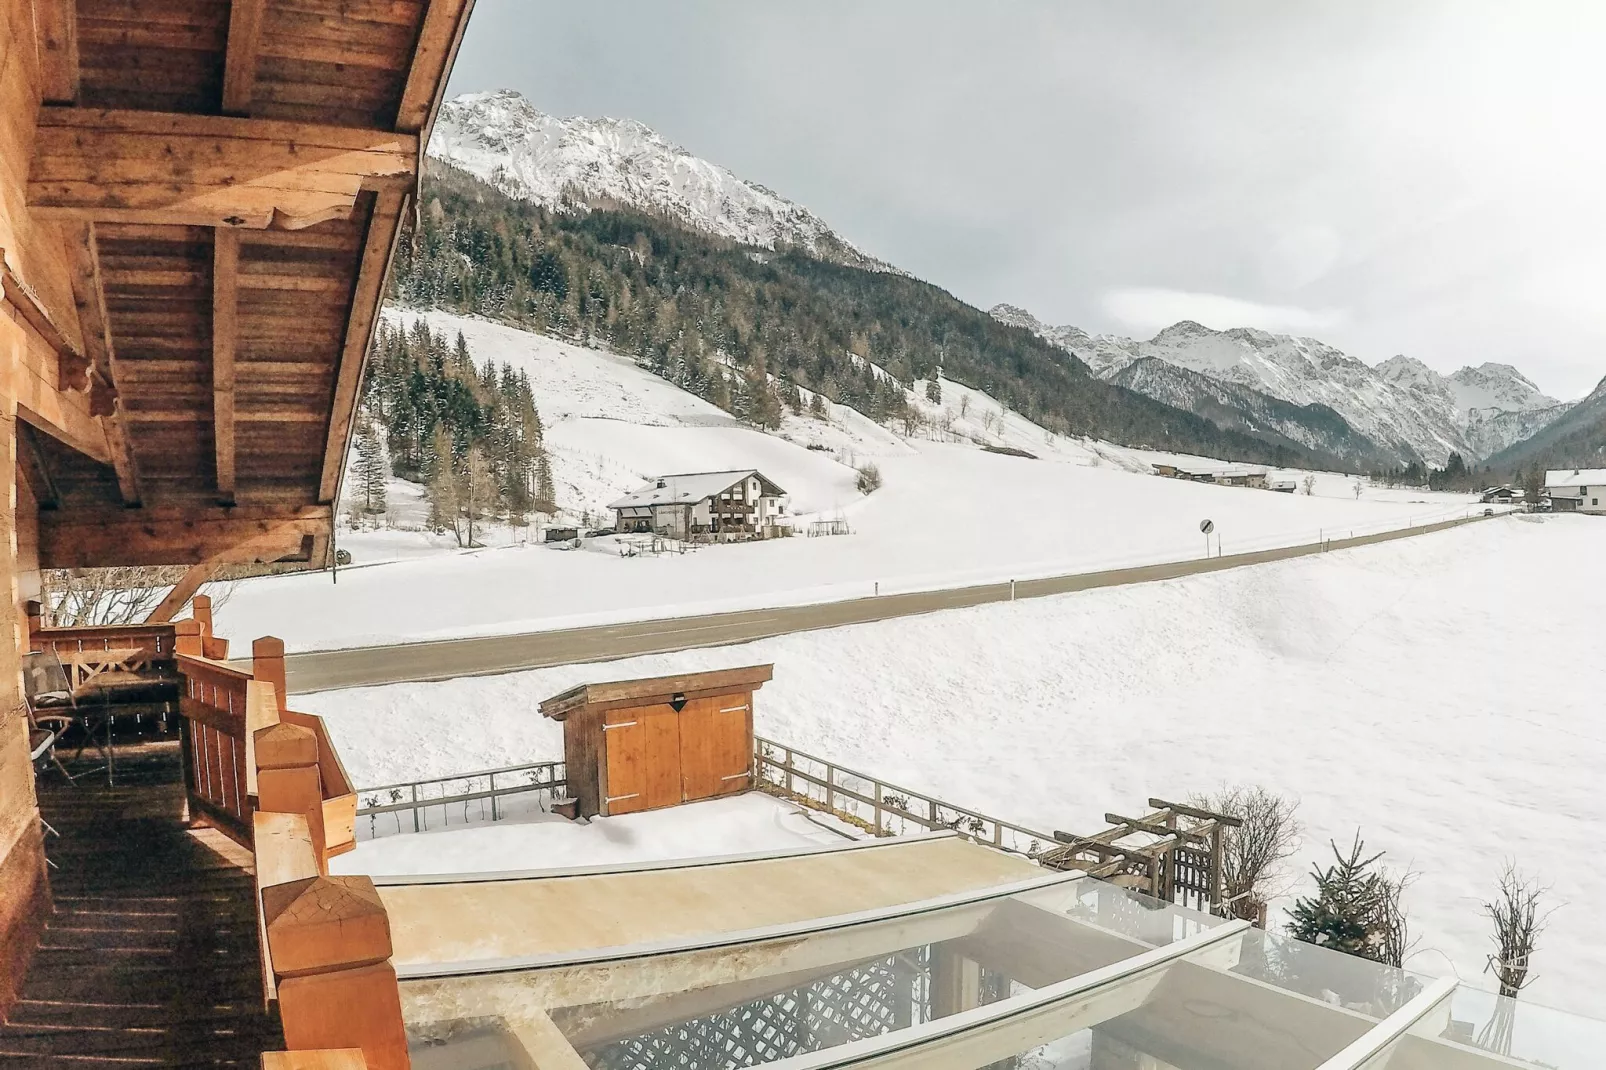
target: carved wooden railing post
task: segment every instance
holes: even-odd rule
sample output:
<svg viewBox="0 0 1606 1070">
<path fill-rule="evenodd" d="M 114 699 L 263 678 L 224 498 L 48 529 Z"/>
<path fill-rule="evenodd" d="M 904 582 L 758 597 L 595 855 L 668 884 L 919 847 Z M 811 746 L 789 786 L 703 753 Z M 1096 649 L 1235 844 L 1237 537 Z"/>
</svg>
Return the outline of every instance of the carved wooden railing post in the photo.
<svg viewBox="0 0 1606 1070">
<path fill-rule="evenodd" d="M 175 637 L 175 650 L 177 654 L 195 657 L 204 657 L 203 630 L 200 622 L 192 618 L 173 622 Z"/>
<path fill-rule="evenodd" d="M 318 742 L 314 732 L 304 727 L 281 722 L 256 731 L 253 738 L 258 811 L 303 815 L 307 820 L 320 874 L 327 873 L 322 785 L 318 767 Z"/>
<path fill-rule="evenodd" d="M 209 596 L 202 594 L 197 594 L 191 600 L 191 617 L 201 624 L 203 636 L 211 636 L 213 632 L 212 603 Z"/>
<path fill-rule="evenodd" d="M 262 897 L 268 944 L 277 983 L 280 1016 L 289 1049 L 361 1048 L 367 1067 L 373 1070 L 406 1070 L 410 1066 L 396 974 L 390 960 L 392 949 L 388 917 L 374 885 L 367 876 L 322 876 L 263 889 Z"/>
<path fill-rule="evenodd" d="M 252 674 L 255 679 L 273 684 L 276 690 L 280 712 L 287 710 L 287 695 L 284 642 L 278 638 L 266 636 L 254 640 L 252 646 Z"/>
<path fill-rule="evenodd" d="M 368 1066 L 361 1049 L 349 1048 L 345 1049 L 324 1049 L 309 1051 L 266 1052 L 262 1054 L 261 1070 L 365 1070 Z"/>
</svg>

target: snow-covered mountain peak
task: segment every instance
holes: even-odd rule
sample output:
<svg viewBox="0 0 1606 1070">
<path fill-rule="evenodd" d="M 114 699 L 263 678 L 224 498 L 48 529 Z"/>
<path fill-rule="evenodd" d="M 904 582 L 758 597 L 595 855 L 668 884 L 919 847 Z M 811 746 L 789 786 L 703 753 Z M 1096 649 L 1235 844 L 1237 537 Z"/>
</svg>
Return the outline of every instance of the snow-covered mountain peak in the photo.
<svg viewBox="0 0 1606 1070">
<path fill-rule="evenodd" d="M 1533 382 L 1509 364 L 1488 362 L 1475 367 L 1463 367 L 1446 380 L 1460 410 L 1528 411 L 1552 407 L 1558 404 L 1557 400 L 1544 394 Z"/>
<path fill-rule="evenodd" d="M 516 91 L 499 91 L 464 94 L 443 104 L 429 144 L 429 154 L 478 177 L 514 197 L 546 206 L 622 204 L 669 216 L 689 227 L 758 247 L 796 246 L 825 259 L 879 269 L 887 267 L 857 250 L 807 209 L 679 147 L 636 119 L 558 117 L 543 113 Z"/>
</svg>

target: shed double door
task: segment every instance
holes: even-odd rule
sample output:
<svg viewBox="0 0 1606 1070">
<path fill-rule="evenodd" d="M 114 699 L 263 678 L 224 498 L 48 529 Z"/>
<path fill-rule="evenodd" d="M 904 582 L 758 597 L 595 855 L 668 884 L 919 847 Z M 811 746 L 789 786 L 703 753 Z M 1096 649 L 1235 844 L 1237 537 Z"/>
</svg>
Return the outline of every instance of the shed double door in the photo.
<svg viewBox="0 0 1606 1070">
<path fill-rule="evenodd" d="M 606 780 L 603 813 L 615 816 L 743 791 L 749 786 L 751 758 L 751 701 L 746 694 L 689 700 L 678 714 L 667 704 L 608 711 L 605 720 Z"/>
</svg>

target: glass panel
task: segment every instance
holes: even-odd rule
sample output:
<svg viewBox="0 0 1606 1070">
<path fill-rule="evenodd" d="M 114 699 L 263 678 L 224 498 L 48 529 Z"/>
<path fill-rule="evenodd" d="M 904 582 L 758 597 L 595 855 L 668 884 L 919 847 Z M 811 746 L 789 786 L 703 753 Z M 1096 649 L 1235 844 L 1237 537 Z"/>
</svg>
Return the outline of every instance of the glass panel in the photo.
<svg viewBox="0 0 1606 1070">
<path fill-rule="evenodd" d="M 463 978 L 404 982 L 404 992 L 430 993 L 415 1005 L 473 1005 L 477 1000 L 487 1017 L 410 1023 L 416 1051 L 438 1062 L 459 1046 L 485 1050 L 487 1034 L 514 1027 L 494 1013 L 496 1006 L 541 1006 L 550 1023 L 590 1066 L 612 1070 L 668 1066 L 689 1070 L 755 1066 L 929 1023 L 1074 977 L 1225 923 L 1220 919 L 1181 909 L 1087 878 L 1075 878 L 1046 888 L 732 947 L 671 952 L 619 961 L 554 966 Z"/>
<path fill-rule="evenodd" d="M 1513 1000 L 1464 986 L 1458 989 L 1452 1001 L 1452 1021 L 1442 1036 L 1458 1043 L 1557 1070 L 1582 1070 L 1599 1067 L 1606 1048 L 1606 1022 L 1574 1015 L 1524 1000 Z"/>
<path fill-rule="evenodd" d="M 1235 972 L 1311 998 L 1379 1019 L 1395 1011 L 1423 990 L 1431 978 L 1296 940 L 1290 937 L 1256 930 L 1246 939 L 1240 961 Z"/>
</svg>

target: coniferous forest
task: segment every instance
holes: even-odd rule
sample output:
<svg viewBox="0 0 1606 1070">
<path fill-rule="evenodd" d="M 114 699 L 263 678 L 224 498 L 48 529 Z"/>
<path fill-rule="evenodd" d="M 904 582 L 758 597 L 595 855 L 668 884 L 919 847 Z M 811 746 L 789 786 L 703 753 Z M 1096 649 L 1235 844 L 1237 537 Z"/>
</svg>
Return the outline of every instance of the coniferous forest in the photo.
<svg viewBox="0 0 1606 1070">
<path fill-rule="evenodd" d="M 632 356 L 643 366 L 755 426 L 777 426 L 784 408 L 804 410 L 800 386 L 880 421 L 896 420 L 904 410 L 904 388 L 937 372 L 983 391 L 1053 432 L 1285 466 L 1313 460 L 1307 451 L 1220 428 L 1211 421 L 1095 378 L 1081 362 L 1024 330 L 1005 325 L 938 288 L 903 274 L 828 263 L 793 250 L 754 250 L 638 212 L 581 208 L 555 212 L 507 197 L 484 183 L 437 161 L 429 161 L 417 223 L 403 234 L 392 279 L 391 298 L 404 305 L 470 313 Z M 397 473 L 423 475 L 428 444 L 409 423 Z M 420 414 L 456 411 L 452 385 L 419 386 L 433 400 Z"/>
<path fill-rule="evenodd" d="M 426 485 L 433 528 L 453 531 L 462 545 L 473 545 L 478 525 L 489 519 L 505 517 L 520 522 L 531 513 L 555 511 L 551 467 L 542 442 L 542 427 L 528 375 L 507 365 L 476 364 L 461 333 L 451 340 L 420 319 L 406 327 L 382 320 L 370 352 L 357 437 L 353 504 L 358 512 L 385 512 L 385 452 L 389 455 L 389 474 Z"/>
</svg>

